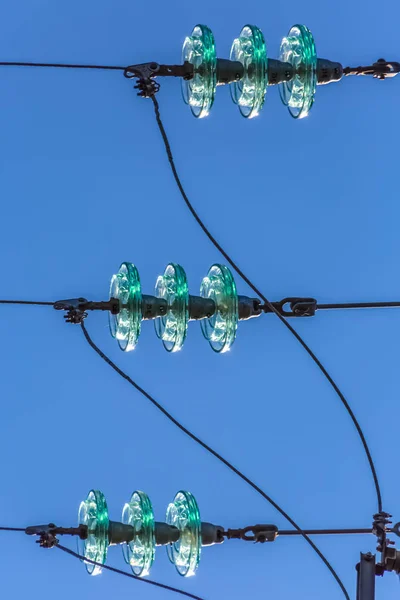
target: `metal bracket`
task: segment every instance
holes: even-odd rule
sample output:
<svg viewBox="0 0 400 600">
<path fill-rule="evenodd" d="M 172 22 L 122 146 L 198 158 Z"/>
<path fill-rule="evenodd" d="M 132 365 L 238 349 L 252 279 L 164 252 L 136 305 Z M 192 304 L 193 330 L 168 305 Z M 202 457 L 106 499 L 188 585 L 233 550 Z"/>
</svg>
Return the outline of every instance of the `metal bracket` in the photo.
<svg viewBox="0 0 400 600">
<path fill-rule="evenodd" d="M 392 526 L 391 531 L 393 533 L 399 537 L 400 537 L 400 522 L 399 522 Z"/>
<path fill-rule="evenodd" d="M 110 311 L 113 314 L 118 314 L 120 309 L 119 302 L 117 299 L 112 298 L 107 301 L 97 302 L 89 301 L 85 298 L 80 298 L 68 299 L 55 302 L 54 305 L 54 309 L 67 311 L 67 313 L 64 317 L 67 323 L 80 324 L 87 316 L 87 311 L 92 310 Z"/>
<path fill-rule="evenodd" d="M 54 303 L 54 309 L 67 311 L 67 314 L 63 316 L 67 323 L 80 324 L 87 317 L 87 313 L 84 308 L 87 302 L 86 298 L 78 298 L 76 299 L 71 299 L 58 301 Z"/>
<path fill-rule="evenodd" d="M 400 575 L 400 552 L 394 548 L 387 548 L 384 566 L 384 570 L 389 572 L 393 571 Z"/>
<path fill-rule="evenodd" d="M 43 548 L 52 548 L 58 544 L 59 542 L 56 535 L 68 535 L 79 536 L 81 540 L 87 539 L 88 535 L 88 530 L 86 525 L 80 525 L 76 528 L 67 528 L 57 527 L 55 524 L 51 523 L 47 525 L 28 526 L 25 530 L 26 535 L 34 535 L 39 536 L 39 540 L 35 541 Z"/>
<path fill-rule="evenodd" d="M 272 304 L 281 315 L 285 317 L 310 317 L 315 315 L 317 308 L 317 300 L 313 298 L 288 297 L 278 302 L 272 302 Z M 260 307 L 265 313 L 269 313 L 273 311 L 266 305 Z M 284 308 L 288 303 L 290 307 L 290 311 Z"/>
<path fill-rule="evenodd" d="M 377 547 L 377 551 L 381 553 L 381 564 L 385 564 L 386 560 L 386 556 L 387 550 L 389 546 L 394 545 L 394 542 L 387 538 L 387 525 L 393 523 L 389 520 L 391 515 L 385 512 L 381 512 L 373 515 L 373 527 L 372 532 L 377 538 L 378 543 Z"/>
<path fill-rule="evenodd" d="M 229 539 L 240 539 L 244 541 L 251 541 L 256 543 L 260 543 L 271 542 L 275 541 L 278 534 L 278 528 L 274 525 L 265 524 L 261 525 L 250 526 L 240 529 L 229 529 L 222 534 Z"/>
<path fill-rule="evenodd" d="M 160 84 L 154 81 L 154 77 L 164 77 L 168 76 L 173 77 L 180 77 L 186 80 L 193 78 L 193 65 L 187 62 L 182 65 L 161 65 L 155 62 L 150 62 L 136 65 L 131 65 L 125 68 L 124 72 L 124 76 L 129 79 L 138 79 L 134 88 L 139 90 L 138 96 L 145 98 L 149 98 L 155 95 L 160 90 Z"/>
<path fill-rule="evenodd" d="M 400 63 L 392 61 L 393 62 L 388 62 L 384 59 L 381 58 L 370 66 L 361 66 L 353 68 L 347 66 L 343 71 L 344 75 L 369 75 L 381 80 L 394 77 L 400 72 Z"/>
</svg>

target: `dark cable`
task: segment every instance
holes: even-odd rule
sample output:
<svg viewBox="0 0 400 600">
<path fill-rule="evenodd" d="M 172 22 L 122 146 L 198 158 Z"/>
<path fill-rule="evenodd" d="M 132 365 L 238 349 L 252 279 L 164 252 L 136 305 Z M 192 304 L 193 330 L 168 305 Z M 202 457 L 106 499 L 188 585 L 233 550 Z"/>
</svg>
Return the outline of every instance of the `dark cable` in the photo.
<svg viewBox="0 0 400 600">
<path fill-rule="evenodd" d="M 355 535 L 374 534 L 374 530 L 371 528 L 365 528 L 363 529 L 330 529 L 308 530 L 303 531 L 308 535 Z M 294 530 L 278 530 L 277 535 L 280 536 L 295 536 L 299 535 L 299 532 Z"/>
<path fill-rule="evenodd" d="M 62 545 L 58 544 L 53 546 L 74 557 L 94 565 L 118 574 L 123 575 L 132 579 L 171 591 L 196 600 L 204 600 L 200 597 L 195 595 L 177 588 L 148 579 L 138 577 L 131 573 L 97 562 L 90 559 L 82 556 L 76 552 Z"/>
<path fill-rule="evenodd" d="M 322 553 L 310 538 L 304 532 L 289 515 L 260 488 L 251 480 L 213 449 L 183 425 L 175 418 L 158 402 L 147 392 L 132 379 L 98 348 L 91 338 L 82 320 L 81 325 L 82 330 L 87 341 L 94 351 L 123 378 L 129 383 L 157 408 L 164 416 L 184 433 L 221 462 L 250 486 L 273 506 L 304 538 L 311 546 L 322 560 L 336 580 L 344 594 L 347 600 L 350 600 L 347 590 L 336 572 Z"/>
<path fill-rule="evenodd" d="M 382 512 L 382 500 L 380 487 L 374 463 L 367 442 L 357 419 L 348 402 L 333 379 L 320 361 L 308 345 L 296 331 L 279 312 L 273 304 L 258 289 L 229 256 L 213 236 L 203 222 L 190 202 L 185 192 L 177 172 L 168 138 L 161 119 L 158 102 L 154 94 L 151 98 L 153 102 L 157 122 L 165 147 L 168 158 L 174 178 L 186 205 L 197 222 L 207 237 L 241 278 L 264 302 L 269 308 L 271 312 L 275 313 L 280 320 L 293 335 L 306 351 L 327 379 L 339 397 L 351 418 L 356 428 L 365 451 L 370 467 L 376 490 L 378 508 L 378 512 Z"/>
<path fill-rule="evenodd" d="M 53 306 L 55 302 L 39 301 L 33 301 L 13 300 L 0 300 L 0 304 L 8 304 L 29 305 L 34 305 Z"/>
<path fill-rule="evenodd" d="M 326 310 L 335 309 L 361 309 L 384 308 L 393 308 L 400 307 L 400 302 L 394 301 L 392 302 L 375 302 L 353 303 L 344 303 L 316 304 L 316 309 L 321 310 L 328 309 Z"/>
<path fill-rule="evenodd" d="M 96 65 L 65 64 L 59 63 L 43 63 L 21 62 L 0 62 L 0 66 L 12 66 L 48 68 L 58 68 L 81 69 L 108 70 L 115 70 L 124 71 L 126 67 L 118 66 Z"/>
<path fill-rule="evenodd" d="M 25 528 L 6 527 L 5 527 L 0 527 L 0 531 L 4 531 L 21 532 L 25 532 Z"/>
</svg>

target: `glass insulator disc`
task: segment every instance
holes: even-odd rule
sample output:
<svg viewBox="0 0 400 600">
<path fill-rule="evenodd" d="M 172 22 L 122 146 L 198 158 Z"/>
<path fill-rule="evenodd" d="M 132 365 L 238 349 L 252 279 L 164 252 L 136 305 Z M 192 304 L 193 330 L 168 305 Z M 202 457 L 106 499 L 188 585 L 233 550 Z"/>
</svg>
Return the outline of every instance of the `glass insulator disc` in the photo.
<svg viewBox="0 0 400 600">
<path fill-rule="evenodd" d="M 135 537 L 131 542 L 122 545 L 122 550 L 125 561 L 131 566 L 133 573 L 137 576 L 142 577 L 148 575 L 154 561 L 155 553 L 155 540 L 154 517 L 152 506 L 149 497 L 144 493 L 140 491 L 135 491 L 132 495 L 130 501 L 124 505 L 122 515 L 122 522 L 133 527 L 135 532 Z"/>
<path fill-rule="evenodd" d="M 157 318 L 154 322 L 155 329 L 157 336 L 161 339 L 166 350 L 170 352 L 175 352 L 181 349 L 186 338 L 189 316 L 189 297 L 186 273 L 182 267 L 178 264 L 170 263 L 167 266 L 163 275 L 158 277 L 155 288 L 155 295 L 159 298 L 166 300 L 168 305 L 167 314 Z"/>
<path fill-rule="evenodd" d="M 193 78 L 189 80 L 181 80 L 183 98 L 185 103 L 189 105 L 194 116 L 198 118 L 202 118 L 208 115 L 210 111 L 214 101 L 217 80 L 216 77 L 216 69 L 217 61 L 214 37 L 212 32 L 206 25 L 196 25 L 193 30 L 190 36 L 185 39 L 182 51 L 182 61 L 191 63 L 194 68 Z"/>
<path fill-rule="evenodd" d="M 238 321 L 238 299 L 235 282 L 229 269 L 223 265 L 215 264 L 210 269 L 207 276 L 202 280 L 200 291 L 200 297 L 212 299 L 215 303 L 216 309 L 214 314 L 209 318 L 200 321 L 202 331 L 204 336 L 209 342 L 213 350 L 217 352 L 225 352 L 229 350 L 235 340 Z"/>
<path fill-rule="evenodd" d="M 78 515 L 78 524 L 86 525 L 88 529 L 88 537 L 84 540 L 78 539 L 78 551 L 80 555 L 103 565 L 106 561 L 109 542 L 108 535 L 109 523 L 107 503 L 103 494 L 97 490 L 91 490 L 86 499 L 80 505 Z M 87 572 L 91 575 L 99 575 L 103 569 L 99 566 L 84 561 Z"/>
<path fill-rule="evenodd" d="M 120 312 L 114 315 L 109 312 L 109 326 L 112 337 L 116 338 L 122 351 L 130 351 L 134 349 L 138 341 L 141 329 L 142 313 L 142 300 L 140 278 L 137 269 L 132 263 L 125 262 L 121 264 L 118 274 L 113 275 L 110 286 L 110 297 L 119 300 Z"/>
<path fill-rule="evenodd" d="M 242 115 L 247 118 L 252 118 L 258 115 L 263 106 L 268 83 L 267 58 L 265 40 L 263 34 L 259 28 L 251 25 L 246 25 L 242 30 L 238 38 L 234 40 L 231 50 L 230 56 L 230 60 L 239 62 L 243 65 L 244 71 L 243 78 L 240 80 L 231 84 L 230 89 L 233 102 L 237 104 Z"/>
<path fill-rule="evenodd" d="M 170 525 L 177 527 L 180 532 L 180 539 L 167 547 L 167 552 L 169 559 L 175 566 L 179 574 L 186 577 L 193 576 L 198 568 L 201 552 L 201 524 L 199 508 L 195 499 L 190 492 L 180 491 L 176 495 L 172 503 L 167 507 L 166 522 Z"/>
<path fill-rule="evenodd" d="M 283 83 L 279 85 L 280 94 L 283 104 L 287 106 L 291 115 L 295 118 L 303 118 L 307 116 L 313 105 L 317 82 L 317 55 L 313 36 L 309 29 L 303 25 L 296 25 L 291 28 L 287 37 L 283 38 L 280 50 L 280 60 L 291 64 L 294 68 L 296 72 L 292 80 Z"/>
</svg>

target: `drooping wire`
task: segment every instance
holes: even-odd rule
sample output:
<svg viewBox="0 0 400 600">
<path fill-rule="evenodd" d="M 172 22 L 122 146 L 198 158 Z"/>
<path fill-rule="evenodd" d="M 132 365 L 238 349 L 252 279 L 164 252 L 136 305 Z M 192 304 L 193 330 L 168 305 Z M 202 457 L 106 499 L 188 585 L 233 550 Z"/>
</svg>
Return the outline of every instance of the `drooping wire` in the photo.
<svg viewBox="0 0 400 600">
<path fill-rule="evenodd" d="M 102 568 L 126 577 L 164 589 L 187 597 L 196 600 L 205 600 L 198 596 L 180 589 L 145 578 L 138 577 L 133 574 L 108 565 L 97 562 L 88 558 L 82 556 L 78 553 L 62 545 L 58 544 L 55 547 L 72 556 L 80 560 Z"/>
<path fill-rule="evenodd" d="M 76 552 L 58 543 L 54 547 L 58 548 L 63 551 L 83 561 L 100 567 L 136 580 L 177 593 L 196 600 L 203 600 L 203 598 L 182 590 L 153 580 L 140 578 L 130 573 L 92 560 L 82 556 Z M 25 532 L 27 528 L 5 527 L 0 526 L 0 531 Z"/>
<path fill-rule="evenodd" d="M 211 242 L 241 278 L 263 301 L 268 307 L 279 319 L 292 334 L 306 351 L 324 375 L 340 399 L 348 413 L 358 433 L 366 454 L 375 486 L 378 506 L 378 513 L 383 511 L 381 491 L 374 462 L 365 437 L 361 427 L 355 415 L 348 402 L 336 383 L 321 362 L 300 335 L 279 312 L 275 307 L 259 289 L 252 282 L 239 267 L 235 261 L 231 258 L 214 237 L 201 219 L 191 203 L 184 189 L 177 171 L 169 141 L 163 124 L 161 118 L 158 101 L 154 95 L 151 98 L 153 102 L 156 120 L 164 143 L 169 163 L 178 188 L 187 207 L 198 224 Z"/>
<path fill-rule="evenodd" d="M 138 391 L 170 421 L 176 426 L 186 435 L 202 447 L 221 462 L 265 499 L 299 532 L 315 551 L 327 567 L 339 585 L 346 599 L 350 600 L 349 595 L 344 585 L 334 569 L 326 558 L 315 544 L 292 518 L 268 495 L 257 485 L 226 459 L 184 426 L 174 417 L 154 398 L 121 369 L 108 357 L 104 354 L 98 346 L 94 343 L 89 334 L 83 321 L 81 321 L 81 327 L 84 335 L 88 343 L 95 352 L 114 370 L 124 379 Z"/>
<path fill-rule="evenodd" d="M 345 397 L 332 377 L 308 345 L 298 333 L 279 312 L 267 298 L 252 282 L 221 246 L 210 232 L 197 213 L 186 194 L 177 171 L 168 138 L 160 116 L 159 105 L 155 95 L 152 95 L 156 119 L 159 129 L 163 139 L 168 159 L 174 178 L 185 203 L 198 224 L 212 243 L 241 278 L 264 302 L 268 307 L 279 319 L 298 341 L 316 364 L 331 385 L 345 407 L 357 431 L 365 451 L 371 471 L 376 491 L 378 508 L 378 512 L 382 512 L 383 508 L 381 491 L 375 465 L 365 437 L 361 427 L 354 413 Z M 125 66 L 87 65 L 51 63 L 5 62 L 0 62 L 0 66 L 51 67 L 58 68 L 94 69 L 103 70 L 125 70 Z M 47 302 L 7 301 L 0 301 L 3 304 L 53 305 L 55 303 Z"/>
</svg>

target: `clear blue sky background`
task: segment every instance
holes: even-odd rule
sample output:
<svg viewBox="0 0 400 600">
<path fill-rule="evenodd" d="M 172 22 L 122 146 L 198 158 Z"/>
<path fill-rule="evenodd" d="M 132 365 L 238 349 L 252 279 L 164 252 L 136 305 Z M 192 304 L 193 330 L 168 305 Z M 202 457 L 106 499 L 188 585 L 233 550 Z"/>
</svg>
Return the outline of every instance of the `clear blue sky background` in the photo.
<svg viewBox="0 0 400 600">
<path fill-rule="evenodd" d="M 269 89 L 263 115 L 249 123 L 240 116 L 227 89 L 219 89 L 211 117 L 197 122 L 181 100 L 179 81 L 163 81 L 158 100 L 186 191 L 213 233 L 272 301 L 288 295 L 315 296 L 320 302 L 399 300 L 398 107 L 400 79 L 381 83 L 363 77 L 318 89 L 311 117 L 296 123 L 281 104 L 277 89 Z M 195 294 L 210 265 L 222 260 L 184 207 L 171 175 L 149 101 L 140 100 L 120 73 L 14 69 L 1 69 L 0 156 L 2 210 L 0 248 L 3 298 L 54 300 L 72 296 L 106 299 L 110 277 L 122 261 L 133 261 L 139 268 L 144 293 L 151 293 L 157 276 L 171 260 L 184 265 L 191 290 Z M 231 527 L 270 521 L 285 529 L 288 524 L 259 496 L 195 444 L 183 436 L 97 357 L 86 343 L 78 327 L 64 325 L 62 315 L 47 308 L 2 307 L 0 323 L 0 382 L 1 524 L 23 526 L 52 520 L 66 526 L 75 524 L 78 505 L 92 487 L 104 490 L 114 520 L 135 488 L 148 492 L 159 520 L 178 489 L 188 489 L 196 495 L 203 519 Z M 109 335 L 106 314 L 91 315 L 86 324 L 95 341 L 124 369 L 180 419 L 258 483 L 303 527 L 369 527 L 376 505 L 373 484 L 359 440 L 338 398 L 296 341 L 272 315 L 240 325 L 236 344 L 228 355 L 216 356 L 202 337 L 199 326 L 191 323 L 185 348 L 179 355 L 167 355 L 148 322 L 135 352 L 124 355 Z M 207 23 L 215 31 L 218 55 L 227 58 L 232 41 L 247 21 L 263 28 L 271 57 L 277 56 L 281 39 L 295 22 L 307 24 L 314 33 L 319 56 L 353 65 L 399 58 L 398 29 L 399 8 L 395 2 L 366 0 L 298 3 L 186 2 L 71 1 L 15 0 L 0 7 L 0 60 L 74 62 L 124 65 L 142 61 L 179 62 L 182 42 L 197 22 Z M 365 431 L 380 476 L 385 508 L 399 521 L 397 461 L 400 311 L 323 314 L 294 324 L 342 387 Z M 152 577 L 208 598 L 339 599 L 342 595 L 332 576 L 303 540 L 281 538 L 274 544 L 261 546 L 234 542 L 204 551 L 197 577 L 185 581 L 176 574 L 163 549 L 158 549 Z M 82 564 L 56 551 L 43 551 L 22 534 L 2 534 L 0 591 L 5 598 L 50 597 L 100 600 L 121 595 L 151 600 L 172 595 L 110 574 L 89 578 Z M 373 537 L 316 539 L 353 595 L 359 551 L 375 550 Z M 399 592 L 397 577 L 388 575 L 377 582 L 378 598 L 395 599 Z M 109 564 L 123 567 L 121 549 L 110 549 Z M 239 293 L 250 291 L 238 280 Z"/>
</svg>

